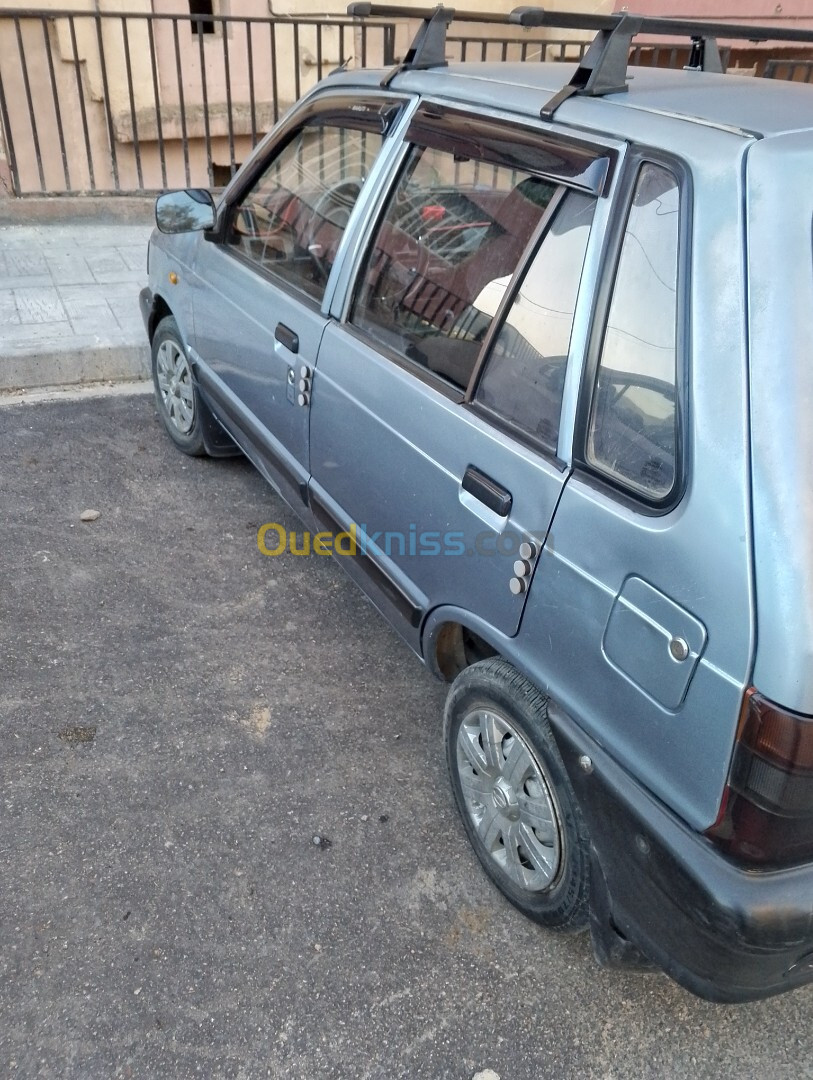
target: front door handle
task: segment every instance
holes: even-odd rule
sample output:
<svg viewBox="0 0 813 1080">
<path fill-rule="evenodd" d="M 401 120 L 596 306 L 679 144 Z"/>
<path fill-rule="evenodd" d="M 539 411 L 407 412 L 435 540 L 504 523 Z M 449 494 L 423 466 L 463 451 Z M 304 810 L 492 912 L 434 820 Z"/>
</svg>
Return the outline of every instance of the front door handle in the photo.
<svg viewBox="0 0 813 1080">
<path fill-rule="evenodd" d="M 507 517 L 512 507 L 512 496 L 510 492 L 483 472 L 469 464 L 464 474 L 462 482 L 462 488 L 500 517 Z"/>
<path fill-rule="evenodd" d="M 275 330 L 275 339 L 279 342 L 292 353 L 295 354 L 299 352 L 299 339 L 296 333 L 282 323 L 278 323 Z"/>
</svg>

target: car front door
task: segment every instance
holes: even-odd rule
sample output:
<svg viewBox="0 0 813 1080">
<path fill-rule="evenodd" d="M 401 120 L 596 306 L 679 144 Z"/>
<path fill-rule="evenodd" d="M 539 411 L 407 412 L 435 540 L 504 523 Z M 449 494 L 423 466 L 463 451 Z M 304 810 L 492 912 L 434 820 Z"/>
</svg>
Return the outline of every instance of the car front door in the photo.
<svg viewBox="0 0 813 1080">
<path fill-rule="evenodd" d="M 288 498 L 304 497 L 307 491 L 310 378 L 326 322 L 325 310 L 332 271 L 348 221 L 362 189 L 373 171 L 398 103 L 391 97 L 349 98 L 345 95 L 317 99 L 282 130 L 267 153 L 260 155 L 228 195 L 219 215 L 217 235 L 198 247 L 193 294 L 194 346 L 198 384 L 216 413 L 259 468 Z"/>
<path fill-rule="evenodd" d="M 414 645 L 424 613 L 440 604 L 474 612 L 507 635 L 516 633 L 535 559 L 546 534 L 568 472 L 558 455 L 559 418 L 573 318 L 595 203 L 594 189 L 607 173 L 583 148 L 534 150 L 521 157 L 522 132 L 507 132 L 503 144 L 488 124 L 480 135 L 470 117 L 463 137 L 454 126 L 419 112 L 411 125 L 401 170 L 369 242 L 343 319 L 329 325 L 322 342 L 315 376 L 311 422 L 311 504 L 328 528 L 355 529 L 358 557 L 346 563 Z M 582 187 L 569 187 L 545 172 L 553 159 Z"/>
</svg>

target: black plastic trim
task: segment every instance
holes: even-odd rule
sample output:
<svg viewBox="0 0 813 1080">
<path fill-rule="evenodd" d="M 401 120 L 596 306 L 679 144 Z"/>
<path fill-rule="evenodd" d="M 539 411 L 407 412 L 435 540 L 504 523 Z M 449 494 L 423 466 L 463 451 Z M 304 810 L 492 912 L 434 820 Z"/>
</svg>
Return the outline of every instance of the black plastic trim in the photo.
<svg viewBox="0 0 813 1080">
<path fill-rule="evenodd" d="M 222 395 L 218 393 L 217 385 L 206 370 L 201 364 L 193 364 L 193 371 L 195 379 L 207 399 L 212 403 L 215 414 L 222 413 L 229 422 L 252 441 L 269 463 L 291 490 L 298 492 L 304 504 L 308 506 L 308 486 L 290 467 L 285 461 L 269 447 L 260 427 L 249 427 L 245 421 Z"/>
<path fill-rule="evenodd" d="M 341 556 L 355 558 L 357 563 L 373 584 L 386 597 L 414 629 L 421 625 L 424 613 L 382 567 L 374 561 L 368 552 L 358 550 L 354 556 Z M 310 490 L 309 503 L 315 518 L 328 531 L 335 535 L 346 530 L 315 492 Z"/>
<path fill-rule="evenodd" d="M 740 867 L 723 856 L 711 842 L 685 824 L 619 766 L 573 719 L 551 703 L 548 716 L 590 833 L 595 860 L 602 873 L 606 895 L 597 897 L 595 918 L 612 921 L 610 927 L 687 989 L 706 999 L 719 1002 L 743 1002 L 765 998 L 813 981 L 813 863 L 778 871 L 758 872 Z"/>
<path fill-rule="evenodd" d="M 536 127 L 509 120 L 496 121 L 467 110 L 427 102 L 419 107 L 411 121 L 405 139 L 419 145 L 453 152 L 458 155 L 528 172 L 534 175 L 570 185 L 595 195 L 602 195 L 617 157 L 616 150 L 559 134 L 550 135 Z"/>
<path fill-rule="evenodd" d="M 142 288 L 139 294 L 139 304 L 141 313 L 145 328 L 149 337 L 150 331 L 150 322 L 153 311 L 155 299 L 152 290 L 147 286 Z"/>
<path fill-rule="evenodd" d="M 253 185 L 274 157 L 281 152 L 302 128 L 315 123 L 327 122 L 335 126 L 358 130 L 377 131 L 384 137 L 391 131 L 402 109 L 412 100 L 411 96 L 377 91 L 367 87 L 363 92 L 353 93 L 329 91 L 311 96 L 274 128 L 274 136 L 265 149 L 250 165 L 239 171 L 226 189 L 219 205 L 214 229 L 203 234 L 206 241 L 222 244 L 226 243 L 232 207 Z M 365 104 L 371 106 L 369 116 L 364 111 Z"/>
<path fill-rule="evenodd" d="M 472 465 L 468 465 L 463 476 L 461 484 L 463 490 L 470 494 L 498 516 L 507 517 L 511 510 L 513 501 L 512 494 L 496 481 Z"/>
<path fill-rule="evenodd" d="M 275 339 L 293 354 L 299 353 L 299 339 L 298 334 L 282 323 L 280 321 L 275 328 Z"/>
</svg>

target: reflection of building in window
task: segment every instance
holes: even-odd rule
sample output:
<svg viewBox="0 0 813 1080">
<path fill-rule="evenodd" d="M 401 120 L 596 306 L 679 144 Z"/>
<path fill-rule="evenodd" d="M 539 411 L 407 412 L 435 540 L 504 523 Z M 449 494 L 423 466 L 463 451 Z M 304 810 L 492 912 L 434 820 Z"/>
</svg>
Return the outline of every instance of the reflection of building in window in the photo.
<svg viewBox="0 0 813 1080">
<path fill-rule="evenodd" d="M 476 302 L 488 283 L 511 275 L 550 200 L 556 185 L 503 166 L 456 156 L 453 151 L 414 146 L 370 252 L 351 320 L 380 342 L 463 390 L 467 385 L 494 312 Z"/>
<path fill-rule="evenodd" d="M 190 14 L 195 15 L 214 15 L 213 0 L 189 0 L 189 6 Z M 193 32 L 197 34 L 213 34 L 215 31 L 215 23 L 209 19 L 191 22 Z"/>
<path fill-rule="evenodd" d="M 496 413 L 515 427 L 538 440 L 554 453 L 557 447 L 562 396 L 576 303 L 595 204 L 594 198 L 571 190 L 567 195 L 520 285 L 494 343 L 477 392 L 478 402 Z M 495 314 L 511 279 L 506 277 L 488 283 L 477 298 L 476 305 Z"/>
<path fill-rule="evenodd" d="M 345 229 L 366 177 L 382 144 L 383 134 L 316 125 L 301 130 L 273 160 L 235 209 L 232 221 L 234 242 L 246 257 L 313 297 L 321 299 Z"/>
</svg>

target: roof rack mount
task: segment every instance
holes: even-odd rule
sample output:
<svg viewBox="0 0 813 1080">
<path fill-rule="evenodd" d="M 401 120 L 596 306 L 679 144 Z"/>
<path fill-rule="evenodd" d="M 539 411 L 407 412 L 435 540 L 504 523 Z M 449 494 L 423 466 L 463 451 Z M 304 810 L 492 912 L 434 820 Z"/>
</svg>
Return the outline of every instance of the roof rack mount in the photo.
<svg viewBox="0 0 813 1080">
<path fill-rule="evenodd" d="M 387 86 L 400 71 L 445 66 L 446 31 L 452 20 L 537 28 L 567 29 L 596 32 L 596 36 L 581 61 L 569 84 L 556 94 L 540 111 L 541 118 L 550 120 L 560 105 L 573 95 L 601 96 L 627 91 L 626 75 L 632 38 L 639 35 L 689 38 L 691 44 L 688 70 L 723 72 L 716 38 L 754 42 L 772 41 L 813 43 L 813 31 L 666 17 L 648 17 L 625 13 L 601 15 L 570 12 L 548 11 L 540 7 L 517 7 L 507 15 L 461 11 L 450 7 L 418 8 L 361 1 L 348 5 L 347 14 L 359 18 L 420 18 L 422 24 L 405 57 L 381 82 Z"/>
<path fill-rule="evenodd" d="M 422 24 L 403 59 L 382 79 L 382 86 L 388 86 L 395 76 L 404 70 L 425 70 L 429 68 L 448 66 L 445 55 L 447 30 L 450 22 L 455 21 L 508 25 L 510 17 L 504 14 L 470 12 L 440 5 L 432 8 L 416 8 L 398 5 L 372 3 L 367 0 L 359 0 L 348 5 L 347 14 L 352 17 L 363 18 L 383 18 L 422 19 Z"/>
</svg>

